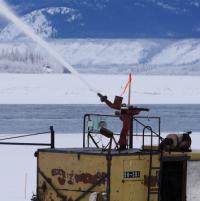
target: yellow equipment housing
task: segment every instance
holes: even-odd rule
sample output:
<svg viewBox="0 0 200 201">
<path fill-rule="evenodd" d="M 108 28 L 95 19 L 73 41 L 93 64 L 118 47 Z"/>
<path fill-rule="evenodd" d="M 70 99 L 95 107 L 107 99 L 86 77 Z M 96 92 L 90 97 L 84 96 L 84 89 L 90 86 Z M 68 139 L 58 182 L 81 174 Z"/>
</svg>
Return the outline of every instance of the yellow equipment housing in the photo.
<svg viewBox="0 0 200 201">
<path fill-rule="evenodd" d="M 109 147 L 97 147 L 93 148 L 85 145 L 85 141 L 89 142 L 89 138 L 92 138 L 92 131 L 89 127 L 91 127 L 91 119 L 89 121 L 84 120 L 84 130 L 87 126 L 87 132 L 87 138 L 84 136 L 83 148 L 47 149 L 40 149 L 36 152 L 37 160 L 37 200 L 42 201 L 98 201 L 96 200 L 106 201 L 186 201 L 188 196 L 194 198 L 192 191 L 187 192 L 188 185 L 191 185 L 187 182 L 188 172 L 187 167 L 189 162 L 193 162 L 199 164 L 200 158 L 200 152 L 179 152 L 181 151 L 170 152 L 160 151 L 157 147 L 153 147 L 152 140 L 148 149 L 143 143 L 141 148 L 130 148 L 126 150 L 120 150 L 112 148 L 112 136 L 109 140 Z M 152 128 L 151 133 L 148 137 L 153 138 Z M 103 124 L 101 119 L 101 125 Z M 189 174 L 195 174 L 194 172 Z"/>
</svg>

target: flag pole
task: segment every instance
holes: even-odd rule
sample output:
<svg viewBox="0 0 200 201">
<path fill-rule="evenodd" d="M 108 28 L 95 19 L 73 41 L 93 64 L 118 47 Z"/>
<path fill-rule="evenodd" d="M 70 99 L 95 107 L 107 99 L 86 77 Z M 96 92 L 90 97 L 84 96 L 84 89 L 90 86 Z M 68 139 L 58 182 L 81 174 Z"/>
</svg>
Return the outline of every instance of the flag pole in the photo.
<svg viewBox="0 0 200 201">
<path fill-rule="evenodd" d="M 129 137 L 129 147 L 130 149 L 133 148 L 133 119 L 131 115 L 130 122 Z M 128 98 L 128 106 L 130 106 L 131 102 L 131 91 L 132 77 L 131 73 L 129 73 L 129 83 Z"/>
<path fill-rule="evenodd" d="M 130 106 L 131 102 L 131 88 L 132 80 L 131 73 L 129 73 L 129 85 L 128 98 L 128 106 Z"/>
</svg>

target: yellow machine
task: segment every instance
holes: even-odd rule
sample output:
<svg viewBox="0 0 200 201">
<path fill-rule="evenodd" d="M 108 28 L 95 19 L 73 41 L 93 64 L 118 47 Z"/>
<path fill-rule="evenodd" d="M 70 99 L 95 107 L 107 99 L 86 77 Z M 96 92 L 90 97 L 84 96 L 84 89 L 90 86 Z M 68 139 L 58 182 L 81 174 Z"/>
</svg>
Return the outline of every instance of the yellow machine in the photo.
<svg viewBox="0 0 200 201">
<path fill-rule="evenodd" d="M 106 201 L 186 201 L 188 196 L 192 197 L 194 195 L 189 195 L 186 188 L 189 185 L 187 181 L 188 173 L 187 169 L 188 163 L 194 162 L 195 163 L 200 160 L 200 156 L 199 152 L 193 153 L 190 149 L 189 134 L 187 133 L 186 141 L 180 135 L 170 134 L 167 138 L 163 139 L 160 134 L 160 117 L 132 117 L 131 132 L 129 136 L 129 145 L 128 149 L 124 150 L 119 149 L 116 142 L 119 137 L 116 130 L 120 128 L 119 120 L 116 116 L 106 115 L 87 114 L 84 118 L 83 141 L 83 148 L 70 148 L 62 149 L 56 148 L 52 149 L 39 149 L 36 153 L 38 167 L 37 168 L 37 195 L 32 199 L 39 201 L 98 201 L 96 200 Z M 107 133 L 101 131 L 102 128 L 106 128 Z M 184 145 L 185 150 L 180 146 Z"/>
</svg>

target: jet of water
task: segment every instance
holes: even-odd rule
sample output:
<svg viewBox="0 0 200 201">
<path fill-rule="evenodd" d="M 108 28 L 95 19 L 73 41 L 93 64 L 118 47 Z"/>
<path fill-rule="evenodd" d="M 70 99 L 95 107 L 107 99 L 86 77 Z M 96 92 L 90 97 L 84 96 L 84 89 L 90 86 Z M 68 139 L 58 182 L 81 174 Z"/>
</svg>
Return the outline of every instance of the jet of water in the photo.
<svg viewBox="0 0 200 201">
<path fill-rule="evenodd" d="M 67 69 L 73 74 L 81 80 L 89 89 L 90 90 L 96 93 L 97 93 L 97 90 L 78 73 L 70 64 L 65 61 L 63 57 L 61 57 L 59 53 L 54 50 L 47 42 L 35 33 L 31 27 L 24 22 L 18 17 L 14 14 L 14 13 L 3 0 L 0 0 L 0 13 L 12 22 L 23 32 L 29 37 L 43 48 L 62 65 Z"/>
</svg>

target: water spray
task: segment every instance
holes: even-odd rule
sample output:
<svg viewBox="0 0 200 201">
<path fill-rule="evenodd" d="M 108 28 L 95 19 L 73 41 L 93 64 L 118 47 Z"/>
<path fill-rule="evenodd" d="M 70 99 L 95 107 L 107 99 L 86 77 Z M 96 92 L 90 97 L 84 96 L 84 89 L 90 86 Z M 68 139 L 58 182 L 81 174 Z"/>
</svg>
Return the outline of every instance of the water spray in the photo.
<svg viewBox="0 0 200 201">
<path fill-rule="evenodd" d="M 54 58 L 62 65 L 67 69 L 73 74 L 77 77 L 88 87 L 90 91 L 97 93 L 97 90 L 87 81 L 82 77 L 78 71 L 73 68 L 70 64 L 66 62 L 62 56 L 57 52 L 43 39 L 35 33 L 33 29 L 19 18 L 14 13 L 3 0 L 0 0 L 0 13 L 12 22 L 24 33 L 29 37 L 43 48 Z"/>
</svg>

